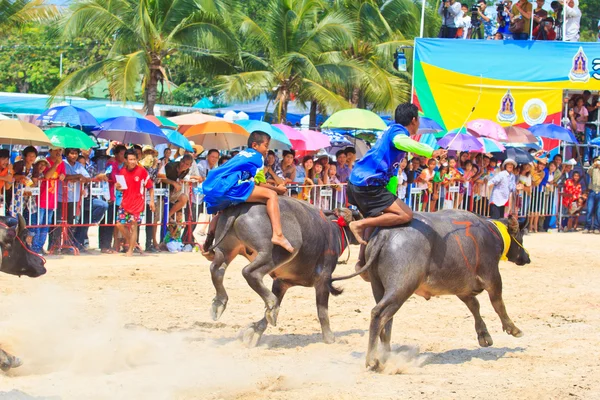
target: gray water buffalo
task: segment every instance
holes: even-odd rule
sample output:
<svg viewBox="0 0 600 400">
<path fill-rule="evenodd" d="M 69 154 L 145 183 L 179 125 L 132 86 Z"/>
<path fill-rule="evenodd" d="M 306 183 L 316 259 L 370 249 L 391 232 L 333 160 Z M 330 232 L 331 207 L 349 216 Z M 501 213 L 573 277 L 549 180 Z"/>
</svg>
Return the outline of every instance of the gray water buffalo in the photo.
<svg viewBox="0 0 600 400">
<path fill-rule="evenodd" d="M 484 290 L 488 292 L 492 304 L 502 323 L 503 330 L 516 337 L 522 336 L 521 330 L 517 328 L 507 314 L 502 297 L 502 283 L 499 271 L 499 261 L 504 254 L 509 261 L 521 266 L 530 262 L 529 255 L 523 247 L 522 230 L 516 218 L 500 221 L 500 226 L 475 214 L 456 210 L 449 210 L 433 213 L 415 213 L 412 221 L 405 226 L 381 229 L 372 236 L 367 245 L 365 266 L 354 274 L 345 277 L 333 278 L 331 282 L 350 278 L 367 271 L 377 305 L 372 309 L 366 365 L 369 369 L 379 370 L 382 366 L 377 354 L 378 338 L 382 343 L 385 353 L 389 353 L 393 316 L 413 293 L 428 299 L 432 296 L 443 295 L 456 295 L 465 303 L 475 318 L 475 328 L 480 346 L 491 346 L 493 342 L 479 311 L 480 306 L 476 296 Z"/>
<path fill-rule="evenodd" d="M 29 233 L 25 226 L 25 220 L 19 215 L 18 219 L 7 217 L 0 217 L 0 252 L 1 258 L 0 271 L 5 273 L 19 276 L 38 277 L 46 273 L 44 265 L 45 261 L 42 257 L 32 252 L 27 243 L 27 239 Z M 11 355 L 0 349 L 0 369 L 4 371 L 17 367 L 21 365 L 20 359 Z"/>
<path fill-rule="evenodd" d="M 227 267 L 236 256 L 242 255 L 251 262 L 241 271 L 250 286 L 264 301 L 266 308 L 264 318 L 245 329 L 242 334 L 242 341 L 249 346 L 256 346 L 269 323 L 275 326 L 282 299 L 289 288 L 294 286 L 315 287 L 317 310 L 324 342 L 329 343 L 334 342 L 334 336 L 330 328 L 328 313 L 328 300 L 330 294 L 337 295 L 341 293 L 329 285 L 331 276 L 337 264 L 338 259 L 352 236 L 347 225 L 352 219 L 352 213 L 348 210 L 343 210 L 341 218 L 327 218 L 323 212 L 306 202 L 287 197 L 280 197 L 279 201 L 283 231 L 295 250 L 292 254 L 271 243 L 272 231 L 265 205 L 244 203 L 224 210 L 219 217 L 215 233 L 215 244 L 211 247 L 215 253 L 210 268 L 213 284 L 217 292 L 212 305 L 212 316 L 215 321 L 222 315 L 227 305 L 228 297 L 223 284 L 223 279 Z M 263 278 L 268 274 L 274 279 L 271 291 L 264 285 Z"/>
</svg>

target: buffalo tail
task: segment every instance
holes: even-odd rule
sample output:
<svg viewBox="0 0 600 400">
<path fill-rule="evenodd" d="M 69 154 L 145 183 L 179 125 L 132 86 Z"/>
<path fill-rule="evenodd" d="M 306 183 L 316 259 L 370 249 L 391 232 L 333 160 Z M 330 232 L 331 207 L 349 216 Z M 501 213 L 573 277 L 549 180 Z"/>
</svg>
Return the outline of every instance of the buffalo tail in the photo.
<svg viewBox="0 0 600 400">
<path fill-rule="evenodd" d="M 362 268 L 354 273 L 351 274 L 346 276 L 336 277 L 332 277 L 328 282 L 328 286 L 333 287 L 332 284 L 333 282 L 338 281 L 350 279 L 359 275 L 366 271 L 374 264 L 377 259 L 379 255 L 379 251 L 377 251 L 371 255 Z"/>
</svg>

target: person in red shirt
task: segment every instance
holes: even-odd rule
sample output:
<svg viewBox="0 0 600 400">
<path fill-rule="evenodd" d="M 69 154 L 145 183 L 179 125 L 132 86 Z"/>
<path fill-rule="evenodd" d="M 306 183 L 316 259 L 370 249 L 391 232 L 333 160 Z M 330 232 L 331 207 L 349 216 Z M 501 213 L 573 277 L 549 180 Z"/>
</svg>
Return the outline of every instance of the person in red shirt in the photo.
<svg viewBox="0 0 600 400">
<path fill-rule="evenodd" d="M 556 33 L 553 26 L 554 22 L 553 18 L 550 17 L 543 20 L 539 25 L 535 27 L 532 33 L 532 37 L 536 40 L 543 40 L 552 41 L 556 40 Z"/>
<path fill-rule="evenodd" d="M 116 183 L 116 189 L 122 191 L 123 195 L 120 207 L 118 211 L 117 226 L 123 237 L 127 239 L 128 243 L 128 249 L 125 256 L 132 256 L 135 248 L 137 248 L 141 254 L 142 250 L 137 241 L 137 229 L 142 220 L 146 206 L 145 197 L 146 190 L 149 190 L 149 209 L 155 213 L 154 194 L 153 182 L 150 179 L 146 169 L 138 164 L 138 158 L 134 149 L 128 149 L 125 154 L 125 166 L 120 170 L 118 174 L 123 176 L 127 187 L 123 188 L 119 183 Z"/>
<path fill-rule="evenodd" d="M 582 190 L 580 180 L 580 175 L 578 171 L 574 171 L 572 174 L 572 178 L 565 180 L 564 191 L 562 201 L 564 207 L 568 210 L 572 203 L 577 201 L 581 195 Z"/>
</svg>

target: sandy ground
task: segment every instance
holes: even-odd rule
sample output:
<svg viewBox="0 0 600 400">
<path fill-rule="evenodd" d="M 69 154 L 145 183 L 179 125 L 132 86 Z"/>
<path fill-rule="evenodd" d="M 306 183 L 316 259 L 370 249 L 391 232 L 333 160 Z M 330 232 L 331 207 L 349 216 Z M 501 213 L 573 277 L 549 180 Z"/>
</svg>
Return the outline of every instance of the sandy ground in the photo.
<svg viewBox="0 0 600 400">
<path fill-rule="evenodd" d="M 228 308 L 218 323 L 210 320 L 209 309 L 214 293 L 209 276 L 208 263 L 197 253 L 149 255 L 127 259 L 122 256 L 87 255 L 49 258 L 47 276 L 36 279 L 0 275 L 0 344 L 23 358 L 25 365 L 0 376 L 0 399 L 292 399 L 503 398 L 535 399 L 600 398 L 600 276 L 600 235 L 554 234 L 527 235 L 525 241 L 534 262 L 525 268 L 503 262 L 504 297 L 509 315 L 526 335 L 520 339 L 505 335 L 485 293 L 479 296 L 483 317 L 495 342 L 492 348 L 479 348 L 473 326 L 473 319 L 466 307 L 455 297 L 440 297 L 427 301 L 414 295 L 396 315 L 392 340 L 395 352 L 387 376 L 363 370 L 370 310 L 374 305 L 369 285 L 358 278 L 343 283 L 344 294 L 330 300 L 331 324 L 336 336 L 335 345 L 322 344 L 313 289 L 292 288 L 283 302 L 277 327 L 269 327 L 258 348 L 247 349 L 236 339 L 242 327 L 263 317 L 263 302 L 247 285 L 240 272 L 245 263 L 239 257 L 229 269 L 225 281 L 230 297 Z M 349 272 L 352 264 L 338 266 L 337 275 Z M 356 259 L 357 249 L 353 247 L 351 261 Z"/>
</svg>

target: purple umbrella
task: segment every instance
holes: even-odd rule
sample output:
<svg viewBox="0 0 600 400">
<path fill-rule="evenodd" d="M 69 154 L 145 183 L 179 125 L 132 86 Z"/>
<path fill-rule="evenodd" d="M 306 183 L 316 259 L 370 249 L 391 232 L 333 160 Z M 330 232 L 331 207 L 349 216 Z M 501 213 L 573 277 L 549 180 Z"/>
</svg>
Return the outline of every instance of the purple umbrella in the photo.
<svg viewBox="0 0 600 400">
<path fill-rule="evenodd" d="M 53 107 L 43 112 L 37 119 L 45 122 L 46 123 L 64 123 L 73 126 L 81 126 L 79 127 L 88 126 L 95 127 L 99 125 L 98 121 L 86 110 L 75 106 L 65 105 L 67 106 L 61 106 Z"/>
<path fill-rule="evenodd" d="M 461 151 L 461 152 L 470 151 L 481 151 L 484 145 L 473 136 L 469 134 L 465 133 L 460 133 L 455 131 L 451 131 L 438 141 L 438 145 L 443 148 L 450 150 Z"/>
<path fill-rule="evenodd" d="M 158 144 L 169 143 L 168 137 L 152 122 L 144 118 L 132 117 L 118 117 L 105 120 L 101 125 L 99 129 L 94 132 L 98 138 L 125 143 L 130 143 L 142 145 L 150 145 L 154 146 Z"/>
</svg>

